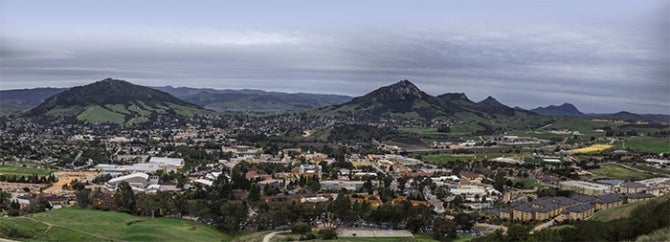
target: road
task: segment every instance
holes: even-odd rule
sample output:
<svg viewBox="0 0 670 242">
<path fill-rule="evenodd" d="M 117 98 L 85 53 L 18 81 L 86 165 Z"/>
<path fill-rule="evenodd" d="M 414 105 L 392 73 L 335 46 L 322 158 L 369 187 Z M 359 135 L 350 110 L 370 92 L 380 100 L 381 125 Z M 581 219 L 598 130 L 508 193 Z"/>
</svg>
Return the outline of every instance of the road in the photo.
<svg viewBox="0 0 670 242">
<path fill-rule="evenodd" d="M 476 223 L 474 226 L 475 229 L 479 230 L 482 234 L 487 235 L 493 233 L 497 230 L 499 229 L 506 233 L 508 228 L 504 226 L 500 225 L 489 224 L 483 223 Z"/>
<path fill-rule="evenodd" d="M 278 234 L 280 233 L 284 233 L 291 232 L 290 230 L 284 230 L 282 231 L 275 231 L 264 236 L 263 241 L 264 242 L 270 242 L 272 238 L 273 237 Z"/>
</svg>

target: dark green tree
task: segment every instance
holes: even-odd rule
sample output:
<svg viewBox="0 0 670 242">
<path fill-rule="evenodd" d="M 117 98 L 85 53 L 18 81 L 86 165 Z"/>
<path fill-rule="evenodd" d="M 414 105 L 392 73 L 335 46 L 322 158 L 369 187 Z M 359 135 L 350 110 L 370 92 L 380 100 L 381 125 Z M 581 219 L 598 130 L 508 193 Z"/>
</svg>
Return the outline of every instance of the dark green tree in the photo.
<svg viewBox="0 0 670 242">
<path fill-rule="evenodd" d="M 135 195 L 130 185 L 125 181 L 121 181 L 117 186 L 117 190 L 114 197 L 116 205 L 118 206 L 120 212 L 123 212 L 131 214 L 135 212 L 136 204 L 136 200 Z"/>
<path fill-rule="evenodd" d="M 77 202 L 77 205 L 81 208 L 87 208 L 91 205 L 92 201 L 91 194 L 92 191 L 89 189 L 82 189 L 84 190 L 80 190 L 75 193 Z"/>
</svg>

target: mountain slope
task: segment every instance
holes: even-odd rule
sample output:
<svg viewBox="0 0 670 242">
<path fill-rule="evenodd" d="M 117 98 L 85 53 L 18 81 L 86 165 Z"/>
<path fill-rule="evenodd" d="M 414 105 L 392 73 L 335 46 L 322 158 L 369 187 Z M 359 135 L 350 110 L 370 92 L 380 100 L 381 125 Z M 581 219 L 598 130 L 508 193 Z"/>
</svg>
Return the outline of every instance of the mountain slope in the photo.
<svg viewBox="0 0 670 242">
<path fill-rule="evenodd" d="M 51 97 L 26 113 L 28 117 L 48 119 L 59 118 L 75 118 L 80 121 L 117 123 L 123 125 L 142 123 L 149 121 L 152 114 L 171 114 L 183 116 L 187 116 L 206 111 L 193 104 L 185 102 L 169 94 L 147 87 L 135 85 L 125 81 L 108 78 L 88 85 L 75 87 Z"/>
<path fill-rule="evenodd" d="M 583 117 L 586 115 L 580 111 L 572 104 L 568 103 L 565 103 L 559 106 L 551 105 L 550 105 L 546 107 L 540 107 L 530 110 L 531 111 L 541 115 L 552 116 L 556 116 L 579 117 Z"/>
<path fill-rule="evenodd" d="M 155 87 L 155 89 L 160 90 L 173 95 L 185 101 L 193 103 L 205 108 L 223 112 L 224 111 L 229 111 L 271 113 L 291 111 L 298 111 L 312 109 L 325 106 L 339 104 L 351 100 L 350 96 L 322 94 L 296 93 L 266 92 L 267 91 L 245 89 L 241 90 L 231 90 L 201 89 L 193 88 L 164 86 L 166 87 Z"/>
</svg>

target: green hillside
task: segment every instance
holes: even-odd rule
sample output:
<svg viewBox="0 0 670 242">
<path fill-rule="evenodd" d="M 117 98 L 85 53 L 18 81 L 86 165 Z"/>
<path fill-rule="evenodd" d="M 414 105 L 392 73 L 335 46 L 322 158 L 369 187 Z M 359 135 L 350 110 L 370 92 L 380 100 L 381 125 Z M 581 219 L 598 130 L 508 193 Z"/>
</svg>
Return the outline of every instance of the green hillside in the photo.
<svg viewBox="0 0 670 242">
<path fill-rule="evenodd" d="M 632 203 L 620 206 L 599 211 L 593 215 L 587 220 L 592 220 L 605 222 L 614 220 L 616 219 L 630 217 L 632 212 L 637 208 L 652 201 L 656 201 L 660 202 L 670 200 L 670 194 L 666 194 L 666 195 L 659 197 L 650 200 Z"/>
<path fill-rule="evenodd" d="M 29 217 L 0 218 L 0 237 L 18 240 L 35 240 L 42 241 L 46 240 L 69 241 L 203 241 L 232 241 L 232 236 L 224 234 L 210 226 L 191 221 L 173 218 L 150 218 L 133 216 L 123 213 L 73 208 L 64 208 L 48 212 L 33 214 Z"/>
</svg>

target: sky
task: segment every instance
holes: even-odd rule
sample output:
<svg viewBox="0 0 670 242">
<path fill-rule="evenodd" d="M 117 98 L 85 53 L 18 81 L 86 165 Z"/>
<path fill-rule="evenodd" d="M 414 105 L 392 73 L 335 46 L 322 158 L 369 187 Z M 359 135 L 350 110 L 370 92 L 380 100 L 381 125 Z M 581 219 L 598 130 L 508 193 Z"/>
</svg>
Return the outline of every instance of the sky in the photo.
<svg viewBox="0 0 670 242">
<path fill-rule="evenodd" d="M 492 96 L 507 105 L 528 108 L 570 102 L 586 113 L 602 113 L 623 111 L 670 114 L 670 1 L 664 0 L 515 0 L 389 1 L 355 0 L 333 1 L 320 0 L 300 1 L 213 1 L 143 0 L 123 1 L 88 0 L 70 1 L 0 0 L 0 86 L 1 90 L 40 87 L 69 87 L 83 85 L 109 77 L 149 86 L 181 86 L 223 89 L 261 89 L 271 91 L 324 93 L 361 96 L 379 87 L 407 79 L 429 94 L 464 93 L 475 102 Z"/>
</svg>

